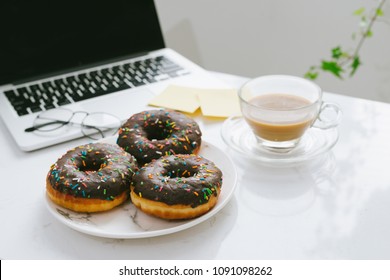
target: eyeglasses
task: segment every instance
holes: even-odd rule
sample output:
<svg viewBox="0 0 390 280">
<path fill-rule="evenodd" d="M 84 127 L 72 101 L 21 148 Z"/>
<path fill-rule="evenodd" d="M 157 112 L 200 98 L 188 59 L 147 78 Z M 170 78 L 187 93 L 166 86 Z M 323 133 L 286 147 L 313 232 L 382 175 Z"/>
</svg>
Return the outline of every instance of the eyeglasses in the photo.
<svg viewBox="0 0 390 280">
<path fill-rule="evenodd" d="M 94 140 L 96 140 L 114 135 L 116 134 L 121 125 L 121 120 L 117 117 L 111 114 L 103 112 L 95 112 L 91 113 L 84 111 L 74 111 L 63 108 L 59 108 L 41 112 L 35 119 L 32 126 L 25 129 L 25 132 L 32 132 L 36 131 L 43 132 L 49 132 L 57 130 L 67 125 L 71 125 L 80 126 L 83 135 Z M 81 118 L 77 121 L 75 117 L 79 113 Z"/>
</svg>

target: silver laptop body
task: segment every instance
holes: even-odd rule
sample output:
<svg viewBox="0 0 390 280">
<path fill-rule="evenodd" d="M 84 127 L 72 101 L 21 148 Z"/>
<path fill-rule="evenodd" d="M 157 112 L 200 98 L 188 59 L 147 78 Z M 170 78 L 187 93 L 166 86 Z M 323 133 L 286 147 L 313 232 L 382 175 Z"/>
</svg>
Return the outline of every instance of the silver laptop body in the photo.
<svg viewBox="0 0 390 280">
<path fill-rule="evenodd" d="M 28 1 L 22 7 L 9 0 L 2 3 L 6 16 L 1 19 L 8 22 L 17 17 L 20 22 L 12 26 L 0 23 L 0 31 L 3 38 L 0 48 L 0 115 L 17 144 L 23 151 L 31 151 L 83 136 L 79 126 L 68 125 L 49 133 L 35 132 L 26 132 L 33 124 L 38 115 L 48 110 L 63 108 L 76 112 L 102 112 L 115 115 L 123 121 L 135 113 L 147 108 L 148 101 L 155 95 L 160 93 L 170 84 L 203 88 L 224 87 L 224 83 L 218 80 L 205 70 L 171 49 L 165 47 L 153 0 L 121 1 L 79 1 L 69 0 L 54 4 L 50 1 Z"/>
</svg>

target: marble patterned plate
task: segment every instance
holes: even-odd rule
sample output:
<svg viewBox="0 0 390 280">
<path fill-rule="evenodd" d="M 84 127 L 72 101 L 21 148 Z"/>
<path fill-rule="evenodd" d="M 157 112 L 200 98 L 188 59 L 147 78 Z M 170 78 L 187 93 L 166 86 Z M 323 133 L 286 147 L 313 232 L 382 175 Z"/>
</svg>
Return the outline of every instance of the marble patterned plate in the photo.
<svg viewBox="0 0 390 280">
<path fill-rule="evenodd" d="M 89 214 L 83 213 L 78 213 L 59 206 L 53 203 L 45 192 L 45 199 L 48 210 L 52 213 L 57 220 L 75 230 L 87 234 L 100 237 L 124 239 L 143 238 L 158 236 L 169 234 L 187 229 L 205 221 L 220 211 L 229 201 L 233 195 L 237 180 L 237 175 L 235 167 L 230 157 L 217 147 L 207 142 L 203 141 L 199 154 L 204 157 L 214 162 L 223 171 L 223 183 L 219 199 L 215 207 L 207 213 L 197 218 L 187 220 L 173 221 L 165 220 L 153 217 L 144 213 L 138 209 L 129 201 L 122 205 L 112 210 L 106 212 Z"/>
</svg>

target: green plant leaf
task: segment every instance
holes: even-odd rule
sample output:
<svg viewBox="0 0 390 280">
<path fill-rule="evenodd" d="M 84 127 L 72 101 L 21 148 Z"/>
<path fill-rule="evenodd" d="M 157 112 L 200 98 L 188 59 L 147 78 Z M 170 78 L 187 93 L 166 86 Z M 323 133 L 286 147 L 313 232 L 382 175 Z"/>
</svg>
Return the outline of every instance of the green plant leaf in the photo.
<svg viewBox="0 0 390 280">
<path fill-rule="evenodd" d="M 325 71 L 329 72 L 341 79 L 342 78 L 341 74 L 344 70 L 342 68 L 337 62 L 333 61 L 324 61 L 324 59 L 321 63 L 321 68 L 324 72 Z"/>
<path fill-rule="evenodd" d="M 365 11 L 365 8 L 363 7 L 361 8 L 360 8 L 354 11 L 353 14 L 354 15 L 358 16 L 362 15 Z"/>
<path fill-rule="evenodd" d="M 376 15 L 379 16 L 384 16 L 384 13 L 382 9 L 378 8 L 376 11 Z"/>
<path fill-rule="evenodd" d="M 351 67 L 352 69 L 350 73 L 350 76 L 353 76 L 358 68 L 361 64 L 361 62 L 359 56 L 355 56 L 351 64 Z"/>
<path fill-rule="evenodd" d="M 373 36 L 373 33 L 371 29 L 370 29 L 366 31 L 365 36 L 369 38 Z"/>
<path fill-rule="evenodd" d="M 330 51 L 332 51 L 332 58 L 337 59 L 339 59 L 343 54 L 342 49 L 341 51 L 341 47 L 337 46 L 339 47 L 334 48 Z"/>
<path fill-rule="evenodd" d="M 319 73 L 315 71 L 309 70 L 309 71 L 305 73 L 304 77 L 311 80 L 316 80 L 319 74 Z"/>
</svg>

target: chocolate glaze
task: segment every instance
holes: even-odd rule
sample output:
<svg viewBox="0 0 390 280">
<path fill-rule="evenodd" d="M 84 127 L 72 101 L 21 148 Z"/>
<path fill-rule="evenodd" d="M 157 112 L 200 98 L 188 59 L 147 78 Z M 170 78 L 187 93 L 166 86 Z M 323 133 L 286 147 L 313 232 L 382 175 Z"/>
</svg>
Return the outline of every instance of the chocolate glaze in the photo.
<svg viewBox="0 0 390 280">
<path fill-rule="evenodd" d="M 206 203 L 211 195 L 217 196 L 222 185 L 222 172 L 214 163 L 200 156 L 194 155 L 182 155 L 176 155 L 164 156 L 142 167 L 133 177 L 132 186 L 134 192 L 140 197 L 155 201 L 163 202 L 169 205 L 181 204 L 193 207 Z"/>
<path fill-rule="evenodd" d="M 130 183 L 133 175 L 138 167 L 134 157 L 122 150 L 119 146 L 105 143 L 98 143 L 80 146 L 70 150 L 60 158 L 56 163 L 52 165 L 48 174 L 48 180 L 53 188 L 59 192 L 71 195 L 75 197 L 90 198 L 94 198 L 106 200 L 112 200 L 117 196 L 129 190 Z"/>
<path fill-rule="evenodd" d="M 149 110 L 131 116 L 119 131 L 119 136 L 117 140 L 118 145 L 131 154 L 137 159 L 138 163 L 142 165 L 155 159 L 159 158 L 164 155 L 179 154 L 192 154 L 201 144 L 201 132 L 197 123 L 183 114 L 175 111 L 159 110 Z"/>
</svg>

